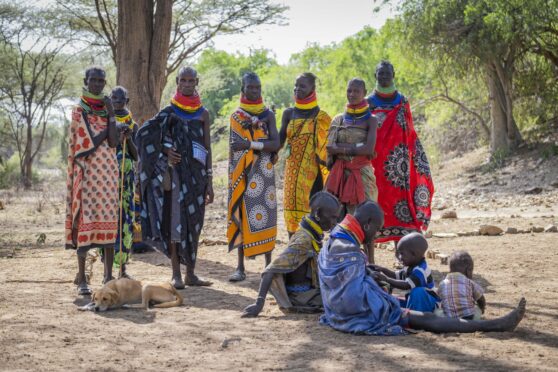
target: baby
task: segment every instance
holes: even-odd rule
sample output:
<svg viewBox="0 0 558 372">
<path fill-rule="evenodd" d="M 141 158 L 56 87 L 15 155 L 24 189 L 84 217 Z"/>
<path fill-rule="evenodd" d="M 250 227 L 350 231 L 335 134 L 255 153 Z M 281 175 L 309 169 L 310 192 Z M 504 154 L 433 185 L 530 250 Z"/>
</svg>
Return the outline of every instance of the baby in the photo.
<svg viewBox="0 0 558 372">
<path fill-rule="evenodd" d="M 471 280 L 473 272 L 474 265 L 472 257 L 466 251 L 459 251 L 452 254 L 449 261 L 450 271 L 445 278 L 440 284 L 438 290 L 444 315 L 448 317 L 465 319 L 470 320 L 479 320 L 484 312 L 486 304 L 481 286 L 477 283 Z"/>
</svg>

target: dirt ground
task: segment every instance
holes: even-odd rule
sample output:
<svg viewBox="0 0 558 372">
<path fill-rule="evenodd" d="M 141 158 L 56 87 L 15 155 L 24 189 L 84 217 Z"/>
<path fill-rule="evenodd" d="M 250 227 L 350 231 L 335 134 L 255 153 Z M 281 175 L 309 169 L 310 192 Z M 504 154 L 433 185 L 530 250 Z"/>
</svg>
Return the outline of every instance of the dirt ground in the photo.
<svg viewBox="0 0 558 372">
<path fill-rule="evenodd" d="M 461 248 L 469 251 L 475 260 L 475 279 L 486 289 L 487 319 L 505 314 L 524 296 L 528 299 L 526 316 L 515 332 L 495 334 L 486 333 L 437 335 L 424 332 L 400 337 L 375 337 L 344 334 L 318 324 L 317 315 L 284 315 L 269 296 L 263 312 L 257 319 L 240 319 L 240 311 L 255 300 L 263 258 L 247 261 L 247 280 L 239 285 L 227 281 L 235 266 L 236 253 L 229 254 L 225 245 L 225 190 L 220 188 L 215 204 L 207 212 L 203 237 L 207 244 L 200 246 L 197 273 L 214 281 L 214 286 L 206 288 L 187 288 L 181 292 L 186 300 L 183 307 L 145 311 L 138 309 L 117 310 L 104 313 L 80 312 L 76 308 L 89 300 L 77 296 L 72 280 L 76 270 L 76 255 L 63 249 L 64 185 L 53 181 L 41 191 L 28 192 L 0 191 L 5 208 L 0 213 L 0 370 L 90 370 L 94 371 L 171 370 L 434 370 L 556 370 L 558 363 L 558 287 L 556 280 L 558 261 L 558 233 L 527 233 L 496 236 L 469 236 L 438 238 L 439 233 L 474 232 L 483 223 L 526 230 L 558 223 L 558 158 L 540 161 L 537 153 L 528 153 L 511 160 L 505 168 L 483 174 L 479 168 L 487 153 L 482 150 L 442 164 L 434 172 L 436 189 L 430 248 L 448 254 Z M 132 276 L 145 281 L 170 280 L 170 262 L 159 253 L 135 254 L 128 269 Z M 393 252 L 387 248 L 377 252 L 377 262 L 389 267 L 394 263 Z M 447 272 L 449 267 L 432 258 L 430 264 L 438 282 Z M 92 287 L 101 287 L 102 267 L 98 261 L 93 268 Z M 279 232 L 280 247 L 285 246 L 286 236 L 281 214 Z M 440 219 L 441 214 L 455 209 L 458 219 Z M 527 194 L 535 186 L 542 188 L 539 194 Z M 44 244 L 36 243 L 41 233 L 47 236 Z"/>
</svg>

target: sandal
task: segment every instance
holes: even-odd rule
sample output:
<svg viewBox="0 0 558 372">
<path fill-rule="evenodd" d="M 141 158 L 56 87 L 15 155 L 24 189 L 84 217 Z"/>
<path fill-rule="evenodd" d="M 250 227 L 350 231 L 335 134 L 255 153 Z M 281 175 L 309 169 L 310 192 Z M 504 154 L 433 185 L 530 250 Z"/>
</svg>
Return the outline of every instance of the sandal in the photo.
<svg viewBox="0 0 558 372">
<path fill-rule="evenodd" d="M 229 281 L 232 282 L 238 282 L 242 281 L 246 279 L 246 273 L 239 270 L 237 270 L 229 277 Z"/>
<path fill-rule="evenodd" d="M 79 285 L 78 285 L 77 289 L 78 295 L 85 296 L 90 296 L 92 293 L 92 291 L 87 284 L 88 283 L 83 283 Z"/>
</svg>

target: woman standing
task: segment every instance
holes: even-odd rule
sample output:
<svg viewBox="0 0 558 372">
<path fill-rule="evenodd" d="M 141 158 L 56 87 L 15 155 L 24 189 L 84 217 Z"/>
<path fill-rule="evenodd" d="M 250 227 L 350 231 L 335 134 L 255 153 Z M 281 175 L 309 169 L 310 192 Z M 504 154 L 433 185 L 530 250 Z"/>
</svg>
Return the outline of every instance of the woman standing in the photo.
<svg viewBox="0 0 558 372">
<path fill-rule="evenodd" d="M 376 118 L 371 115 L 365 98 L 366 92 L 365 81 L 356 78 L 349 81 L 347 89 L 347 98 L 348 102 L 345 113 L 336 116 L 331 125 L 328 136 L 327 152 L 328 156 L 328 167 L 331 171 L 326 184 L 327 191 L 338 197 L 339 201 L 343 204 L 346 214 L 352 214 L 357 205 L 367 200 L 376 201 L 378 193 L 374 172 L 371 161 L 373 157 L 376 140 L 376 129 L 377 123 Z M 373 243 L 368 243 L 368 257 L 370 264 L 374 262 Z"/>
<path fill-rule="evenodd" d="M 66 249 L 76 250 L 78 262 L 78 273 L 75 281 L 79 295 L 90 295 L 92 292 L 87 283 L 85 272 L 85 264 L 88 249 L 103 248 L 105 260 L 103 283 L 112 280 L 112 267 L 118 222 L 118 168 L 115 149 L 118 143 L 118 135 L 114 109 L 110 98 L 102 94 L 106 83 L 106 71 L 99 67 L 90 67 L 85 73 L 83 93 L 79 104 L 72 109 L 72 120 L 70 126 L 67 177 L 67 189 L 65 225 Z"/>
<path fill-rule="evenodd" d="M 322 190 L 328 174 L 326 166 L 326 154 L 327 135 L 331 121 L 330 116 L 318 106 L 316 91 L 316 75 L 306 72 L 296 78 L 294 90 L 295 106 L 284 111 L 282 118 L 282 123 L 279 135 L 281 147 L 286 143 L 285 154 L 286 160 L 284 182 L 284 212 L 285 222 L 290 238 L 297 230 L 302 218 L 310 212 L 309 200 L 317 192 Z"/>
<path fill-rule="evenodd" d="M 374 93 L 367 98 L 372 113 L 378 121 L 376 157 L 372 160 L 379 192 L 378 202 L 385 214 L 384 226 L 379 231 L 376 242 L 399 241 L 403 236 L 415 231 L 419 232 L 427 229 L 431 215 L 431 202 L 434 190 L 428 159 L 420 141 L 414 129 L 412 116 L 409 104 L 406 98 L 395 89 L 394 80 L 395 74 L 393 65 L 386 61 L 381 61 L 376 68 L 377 85 Z"/>
</svg>

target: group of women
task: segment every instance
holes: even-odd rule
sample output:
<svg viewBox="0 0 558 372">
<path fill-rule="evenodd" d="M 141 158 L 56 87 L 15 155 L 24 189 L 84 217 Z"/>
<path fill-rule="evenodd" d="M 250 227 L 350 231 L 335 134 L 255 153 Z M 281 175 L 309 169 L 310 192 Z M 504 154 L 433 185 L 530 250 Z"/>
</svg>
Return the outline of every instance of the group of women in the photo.
<svg viewBox="0 0 558 372">
<path fill-rule="evenodd" d="M 290 236 L 296 230 L 301 218 L 309 212 L 309 198 L 316 192 L 324 188 L 338 198 L 344 206 L 344 213 L 352 213 L 357 205 L 366 200 L 377 201 L 385 212 L 385 225 L 378 233 L 376 242 L 396 241 L 413 231 L 425 231 L 428 225 L 431 213 L 430 206 L 434 190 L 427 157 L 415 131 L 408 101 L 394 86 L 395 70 L 388 61 L 382 61 L 376 68 L 377 85 L 368 98 L 365 82 L 359 78 L 350 80 L 347 87 L 347 103 L 345 112 L 336 116 L 333 120 L 318 106 L 315 89 L 316 77 L 307 73 L 300 75 L 295 82 L 295 107 L 284 111 L 280 135 L 282 144 L 286 142 L 285 154 L 286 162 L 284 181 L 284 204 L 285 222 Z M 370 262 L 374 261 L 374 242 L 368 245 L 368 255 Z"/>
<path fill-rule="evenodd" d="M 295 306 L 302 304 L 321 308 L 316 273 L 327 286 L 324 303 L 327 323 L 338 319 L 346 308 L 351 312 L 342 325 L 355 323 L 354 304 L 365 302 L 373 315 L 367 316 L 372 334 L 399 334 L 401 325 L 438 332 L 490 330 L 511 330 L 520 322 L 525 310 L 525 299 L 508 316 L 492 321 L 463 323 L 458 320 L 439 320 L 423 314 L 403 316 L 398 306 L 388 311 L 364 291 L 346 291 L 338 277 L 347 279 L 356 273 L 355 282 L 366 282 L 379 299 L 387 296 L 364 274 L 366 257 L 372 264 L 374 242 L 397 240 L 414 231 L 422 232 L 428 226 L 433 188 L 428 161 L 414 129 L 408 102 L 394 87 L 394 67 L 384 60 L 376 68 L 377 86 L 368 98 L 365 82 L 356 78 L 348 81 L 346 110 L 332 119 L 317 105 L 316 78 L 312 73 L 302 73 L 294 84 L 295 106 L 284 111 L 279 132 L 276 126 L 274 113 L 264 105 L 259 77 L 254 72 L 243 75 L 240 105 L 231 116 L 227 237 L 230 249 L 238 250 L 238 265 L 230 281 L 245 280 L 244 258 L 265 254 L 267 269 L 263 277 L 258 301 L 245 309 L 244 316 L 254 316 L 261 311 L 266 293 L 273 285 L 277 273 L 293 273 L 283 284 Z M 200 235 L 203 227 L 205 206 L 213 202 L 210 119 L 196 90 L 199 80 L 194 68 L 181 68 L 176 79 L 176 92 L 169 105 L 140 127 L 135 124 L 127 108 L 128 98 L 126 89 L 117 86 L 109 97 L 103 95 L 106 73 L 102 68 L 94 67 L 86 71 L 80 104 L 73 108 L 69 139 L 66 222 L 66 248 L 77 250 L 78 270 L 75 281 L 80 295 L 92 294 L 84 274 L 88 249 L 100 248 L 104 262 L 104 284 L 112 279 L 113 262 L 120 263 L 120 277 L 126 277 L 126 253 L 131 248 L 134 217 L 134 187 L 138 184 L 137 193 L 141 202 L 141 227 L 143 240 L 168 256 L 172 265 L 172 284 L 177 288 L 212 285 L 194 274 Z M 284 190 L 285 221 L 291 242 L 274 262 L 270 263 L 277 233 L 277 204 L 274 166 L 282 146 L 285 159 Z M 322 250 L 323 231 L 332 227 L 337 217 L 345 217 Z M 305 281 L 310 270 L 314 288 Z M 182 279 L 180 264 L 186 265 L 186 276 Z M 367 246 L 367 256 L 360 251 L 361 243 Z M 345 234 L 343 228 L 356 232 L 354 236 Z M 314 261 L 320 255 L 318 271 Z M 339 290 L 349 297 L 336 296 Z M 379 322 L 376 316 L 379 311 L 383 314 Z M 352 289 L 367 287 L 359 284 Z"/>
</svg>

